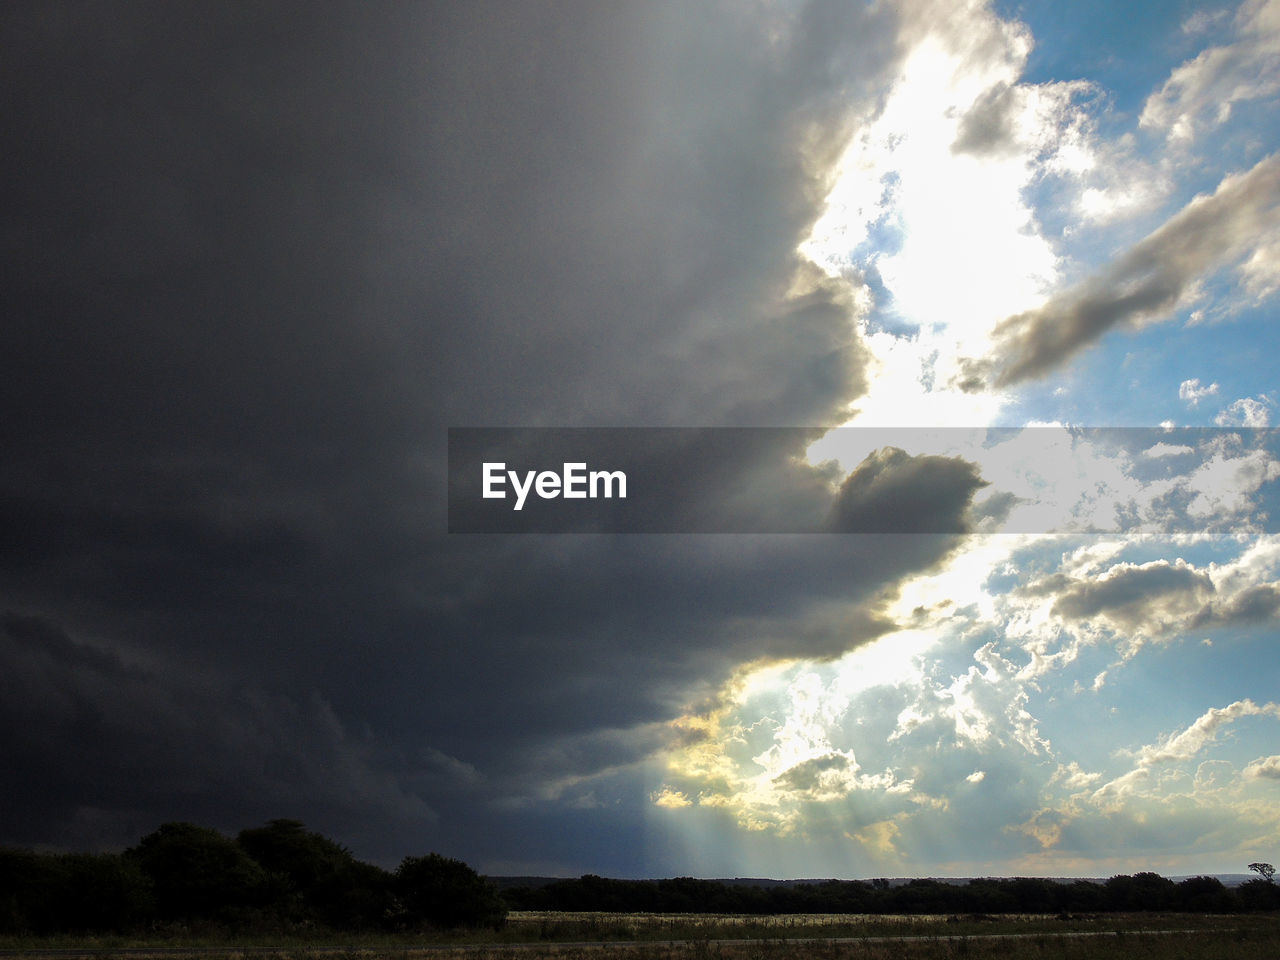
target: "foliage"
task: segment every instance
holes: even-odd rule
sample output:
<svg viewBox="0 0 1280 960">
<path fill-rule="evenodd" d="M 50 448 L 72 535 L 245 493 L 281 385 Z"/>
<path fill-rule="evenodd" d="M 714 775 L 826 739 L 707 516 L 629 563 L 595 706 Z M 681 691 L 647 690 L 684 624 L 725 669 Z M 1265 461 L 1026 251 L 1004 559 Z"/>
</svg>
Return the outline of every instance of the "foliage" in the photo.
<svg viewBox="0 0 1280 960">
<path fill-rule="evenodd" d="M 166 823 L 125 853 L 133 858 L 154 884 L 158 916 L 166 920 L 187 920 L 202 918 L 232 921 L 252 907 L 264 907 L 270 900 L 272 892 L 267 872 L 232 840 L 215 830 L 188 823 Z"/>
<path fill-rule="evenodd" d="M 502 892 L 512 910 L 537 910 L 672 913 L 793 914 L 856 913 L 867 914 L 1081 914 L 1168 911 L 1223 913 L 1280 909 L 1280 886 L 1256 880 L 1231 890 L 1215 878 L 1195 877 L 1177 883 L 1150 872 L 1112 877 L 1104 883 L 1082 880 L 1063 882 L 1042 878 L 981 878 L 962 883 L 920 878 L 895 885 L 886 882 L 834 881 L 763 886 L 686 880 L 646 881 L 607 880 L 590 874 L 577 880 L 559 880 L 538 888 L 516 887 Z"/>
<path fill-rule="evenodd" d="M 1258 873 L 1261 877 L 1269 882 L 1273 882 L 1273 877 L 1275 873 L 1275 868 L 1272 864 L 1265 862 L 1253 862 L 1248 865 L 1249 869 Z"/>
<path fill-rule="evenodd" d="M 1204 913 L 1226 913 L 1238 908 L 1238 904 L 1230 891 L 1215 877 L 1199 876 L 1186 879 L 1177 885 L 1176 894 L 1176 908 L 1181 911 Z"/>
<path fill-rule="evenodd" d="M 276 818 L 263 827 L 241 831 L 237 839 L 239 846 L 271 875 L 277 887 L 274 899 L 279 916 L 291 922 L 319 924 L 339 929 L 366 929 L 380 924 L 395 907 L 390 875 L 378 867 L 360 862 L 343 846 L 318 833 L 307 831 L 300 821 Z"/>
<path fill-rule="evenodd" d="M 1268 880 L 1254 879 L 1239 886 L 1235 892 L 1241 909 L 1255 911 L 1275 911 L 1280 910 L 1280 886 Z"/>
<path fill-rule="evenodd" d="M 62 908 L 62 927 L 83 930 L 103 929 L 114 926 L 131 926 L 151 917 L 155 909 L 155 893 L 152 881 L 131 858 L 113 854 L 69 854 L 58 858 L 63 872 L 64 884 L 57 899 Z"/>
<path fill-rule="evenodd" d="M 153 884 L 133 860 L 114 854 L 81 854 L 43 855 L 21 850 L 0 850 L 0 931 L 39 933 L 98 930 L 136 924 L 149 918 L 154 910 Z"/>
<path fill-rule="evenodd" d="M 1172 907 L 1175 891 L 1175 886 L 1172 881 L 1150 872 L 1145 872 L 1130 876 L 1124 875 L 1111 877 L 1104 885 L 1107 893 L 1106 901 L 1111 909 L 1130 911 L 1159 911 Z"/>
<path fill-rule="evenodd" d="M 1178 911 L 1205 915 L 1280 912 L 1280 892 L 1270 864 L 1250 864 L 1259 877 L 1230 889 L 1213 877 L 1192 877 L 1177 884 L 1152 872 L 1115 876 L 1102 883 L 1084 880 L 1064 882 L 1041 878 L 981 878 L 963 883 L 932 879 L 786 883 L 722 882 L 685 877 L 648 881 L 614 880 L 594 875 L 498 891 L 465 863 L 435 854 L 405 857 L 394 874 L 355 858 L 348 849 L 292 820 L 279 819 L 229 838 L 218 831 L 188 823 L 166 823 L 123 854 L 44 854 L 0 847 L 0 934 L 15 935 L 213 931 L 318 935 L 343 931 L 402 936 L 419 931 L 503 926 L 507 910 L 593 912 L 617 916 L 718 914 L 754 917 L 793 915 L 874 915 L 889 921 L 900 915 L 983 918 L 996 914 L 1077 917 Z"/>
<path fill-rule="evenodd" d="M 429 926 L 446 929 L 462 926 L 476 927 L 485 926 L 500 927 L 506 916 L 507 908 L 495 889 L 465 863 L 434 854 L 424 857 L 405 857 L 395 874 L 395 889 L 401 905 L 400 922 L 410 926 Z"/>
</svg>

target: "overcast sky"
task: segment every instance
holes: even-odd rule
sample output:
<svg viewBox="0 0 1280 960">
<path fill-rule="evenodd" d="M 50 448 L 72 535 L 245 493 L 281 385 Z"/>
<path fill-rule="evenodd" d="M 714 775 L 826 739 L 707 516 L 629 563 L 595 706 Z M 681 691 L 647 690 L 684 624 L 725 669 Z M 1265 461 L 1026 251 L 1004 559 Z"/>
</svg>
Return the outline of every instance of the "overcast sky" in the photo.
<svg viewBox="0 0 1280 960">
<path fill-rule="evenodd" d="M 1240 4 L 780 0 L 634 3 L 8 4 L 0 14 L 5 307 L 0 343 L 0 843 L 61 849 L 121 849 L 167 820 L 190 820 L 228 831 L 294 817 L 380 864 L 435 850 L 491 874 L 827 877 L 1237 872 L 1280 855 L 1280 537 L 1276 311 L 1280 260 L 1280 0 Z M 873 534 L 449 534 L 448 428 L 491 427 L 782 427 L 720 461 L 704 452 L 665 479 L 692 531 L 763 510 L 776 530 L 819 517 Z"/>
</svg>

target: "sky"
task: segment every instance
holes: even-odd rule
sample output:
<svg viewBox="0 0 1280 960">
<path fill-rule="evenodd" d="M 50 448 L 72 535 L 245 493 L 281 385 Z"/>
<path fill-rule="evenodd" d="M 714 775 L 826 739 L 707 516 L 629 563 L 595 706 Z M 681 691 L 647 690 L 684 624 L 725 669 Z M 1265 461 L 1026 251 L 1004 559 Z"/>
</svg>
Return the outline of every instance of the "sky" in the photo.
<svg viewBox="0 0 1280 960">
<path fill-rule="evenodd" d="M 433 850 L 494 875 L 827 877 L 1244 873 L 1248 862 L 1280 858 L 1280 463 L 1276 316 L 1280 278 L 1280 4 L 796 0 L 477 3 L 9 4 L 0 13 L 5 311 L 0 340 L 0 843 L 48 849 L 121 850 L 165 821 L 188 820 L 228 831 L 293 817 L 384 866 Z M 656 466 L 678 521 L 661 531 L 450 533 L 450 429 L 535 427 L 503 459 L 536 453 L 547 428 L 597 428 L 620 457 Z M 724 451 L 666 445 L 671 428 L 780 427 Z"/>
</svg>

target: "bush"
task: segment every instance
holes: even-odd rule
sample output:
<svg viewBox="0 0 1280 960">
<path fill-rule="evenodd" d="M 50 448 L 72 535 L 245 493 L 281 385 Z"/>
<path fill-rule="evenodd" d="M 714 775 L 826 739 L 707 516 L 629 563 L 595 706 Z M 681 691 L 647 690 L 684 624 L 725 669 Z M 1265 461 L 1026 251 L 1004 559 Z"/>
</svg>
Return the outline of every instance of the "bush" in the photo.
<svg viewBox="0 0 1280 960">
<path fill-rule="evenodd" d="M 1254 911 L 1271 911 L 1280 910 L 1280 885 L 1261 879 L 1254 879 L 1241 884 L 1236 888 L 1237 898 L 1242 909 Z"/>
<path fill-rule="evenodd" d="M 260 828 L 241 831 L 237 839 L 238 844 L 278 882 L 275 907 L 287 921 L 309 923 L 316 922 L 336 928 L 368 928 L 381 924 L 392 907 L 391 876 L 378 867 L 358 861 L 345 847 L 317 833 L 306 831 L 302 823 L 295 820 L 277 819 Z"/>
<path fill-rule="evenodd" d="M 1198 876 L 1186 879 L 1177 884 L 1177 908 L 1182 911 L 1210 913 L 1217 912 L 1229 912 L 1235 907 L 1235 901 L 1231 893 L 1216 877 Z"/>
<path fill-rule="evenodd" d="M 1142 872 L 1131 876 L 1125 875 L 1113 876 L 1104 883 L 1105 902 L 1108 909 L 1127 911 L 1158 911 L 1173 908 L 1177 888 L 1173 882 L 1152 872 Z"/>
<path fill-rule="evenodd" d="M 59 929 L 106 931 L 130 929 L 153 916 L 155 909 L 154 884 L 143 872 L 136 861 L 117 854 L 69 854 L 60 857 L 63 875 L 62 918 Z"/>
<path fill-rule="evenodd" d="M 217 831 L 187 823 L 166 823 L 126 852 L 154 884 L 158 912 L 161 918 L 172 920 L 205 919 L 224 922 L 246 919 L 270 901 L 272 890 L 268 874 L 240 846 Z"/>
<path fill-rule="evenodd" d="M 55 930 L 60 919 L 57 905 L 63 877 L 57 858 L 24 850 L 0 849 L 0 931 L 7 933 L 43 933 Z"/>
<path fill-rule="evenodd" d="M 430 926 L 445 929 L 460 927 L 501 926 L 505 921 L 506 907 L 494 887 L 463 862 L 433 853 L 425 857 L 406 857 L 395 873 L 395 889 L 401 908 L 400 921 L 409 926 Z"/>
<path fill-rule="evenodd" d="M 8 933 L 48 933 L 64 931 L 116 931 L 128 929 L 150 918 L 155 910 L 152 883 L 133 860 L 114 854 L 37 854 L 29 851 L 3 850 L 0 854 L 0 931 Z"/>
</svg>

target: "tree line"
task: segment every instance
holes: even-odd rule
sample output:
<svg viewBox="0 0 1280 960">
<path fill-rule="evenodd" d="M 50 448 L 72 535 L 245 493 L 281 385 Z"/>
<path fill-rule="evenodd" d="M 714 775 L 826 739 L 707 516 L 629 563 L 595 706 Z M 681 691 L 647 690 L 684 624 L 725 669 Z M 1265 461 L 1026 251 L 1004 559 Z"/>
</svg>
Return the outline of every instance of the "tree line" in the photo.
<svg viewBox="0 0 1280 960">
<path fill-rule="evenodd" d="M 614 880 L 591 875 L 535 887 L 527 885 L 504 890 L 502 895 L 512 910 L 537 910 L 680 913 L 773 914 L 835 913 L 928 914 L 1028 913 L 1061 914 L 1144 911 L 1218 913 L 1280 910 L 1280 886 L 1260 878 L 1229 888 L 1216 878 L 1201 876 L 1175 882 L 1152 872 L 1114 876 L 1102 883 L 1089 880 L 1064 882 L 1041 878 L 977 878 L 962 884 L 933 879 L 916 879 L 896 885 L 884 880 L 757 885 L 686 878 L 647 881 Z"/>
<path fill-rule="evenodd" d="M 1269 864 L 1250 864 L 1260 877 L 1230 889 L 1212 877 L 1194 877 L 1177 883 L 1153 873 L 1115 876 L 1104 882 L 1060 882 L 1041 878 L 977 879 L 961 884 L 923 878 L 896 885 L 884 880 L 759 885 L 688 878 L 637 881 L 607 879 L 594 875 L 499 890 L 464 863 L 435 854 L 405 857 L 393 872 L 357 859 L 346 848 L 293 820 L 277 819 L 232 837 L 191 823 L 167 823 L 121 854 L 55 854 L 0 848 L 0 934 L 40 934 L 73 932 L 188 933 L 217 929 L 235 932 L 420 931 L 502 925 L 509 910 L 756 914 L 819 913 L 1091 913 L 1113 911 L 1280 911 L 1280 891 Z"/>
<path fill-rule="evenodd" d="M 166 823 L 121 854 L 43 854 L 21 849 L 0 849 L 0 932 L 42 934 L 68 932 L 179 932 L 213 928 L 237 931 L 358 930 L 413 930 L 502 925 L 507 909 L 494 887 L 463 862 L 434 854 L 406 857 L 394 872 L 357 860 L 348 849 L 292 820 L 278 819 L 230 838 L 213 829 L 188 823 Z"/>
</svg>

